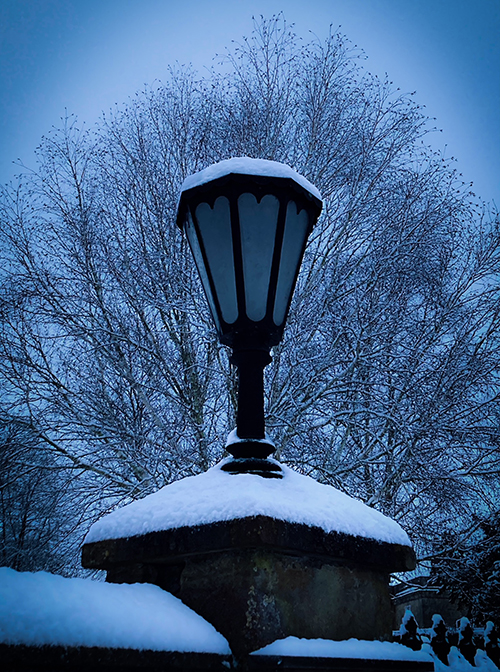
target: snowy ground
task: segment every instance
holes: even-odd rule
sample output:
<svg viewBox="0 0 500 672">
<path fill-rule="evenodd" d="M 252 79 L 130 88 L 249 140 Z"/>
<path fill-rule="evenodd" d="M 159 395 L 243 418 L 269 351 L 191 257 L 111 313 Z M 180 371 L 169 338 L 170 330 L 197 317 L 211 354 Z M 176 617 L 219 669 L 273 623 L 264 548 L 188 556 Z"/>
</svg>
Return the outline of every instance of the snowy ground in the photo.
<svg viewBox="0 0 500 672">
<path fill-rule="evenodd" d="M 145 584 L 110 584 L 87 579 L 65 578 L 43 572 L 21 573 L 2 566 L 0 570 L 0 642 L 9 644 L 83 646 L 228 654 L 230 650 L 226 640 L 214 627 L 172 595 L 153 585 Z"/>
<path fill-rule="evenodd" d="M 318 527 L 327 532 L 335 531 L 410 546 L 409 538 L 397 523 L 374 509 L 328 485 L 322 485 L 312 478 L 301 475 L 282 464 L 283 479 L 266 479 L 257 475 L 245 474 L 233 475 L 220 469 L 224 461 L 200 475 L 186 478 L 168 485 L 155 493 L 121 508 L 102 518 L 93 525 L 85 539 L 85 543 L 141 535 L 150 532 L 260 515 L 266 515 L 276 519 Z"/>
</svg>

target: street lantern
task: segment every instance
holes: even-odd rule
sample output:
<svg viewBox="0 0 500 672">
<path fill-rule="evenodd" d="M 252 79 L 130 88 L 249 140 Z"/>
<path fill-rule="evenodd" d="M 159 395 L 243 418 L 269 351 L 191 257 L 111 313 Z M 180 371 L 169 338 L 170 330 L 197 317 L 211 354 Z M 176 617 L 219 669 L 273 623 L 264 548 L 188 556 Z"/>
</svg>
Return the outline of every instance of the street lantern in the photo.
<svg viewBox="0 0 500 672">
<path fill-rule="evenodd" d="M 263 380 L 263 369 L 271 361 L 270 348 L 281 340 L 294 288 L 308 237 L 321 211 L 321 196 L 315 187 L 288 166 L 271 161 L 243 157 L 223 161 L 187 178 L 182 185 L 177 218 L 177 223 L 186 234 L 198 269 L 220 341 L 233 349 L 232 361 L 239 369 L 237 427 L 229 436 L 226 448 L 235 458 L 245 460 L 244 472 L 252 460 L 263 460 L 274 451 L 274 445 L 265 435 Z"/>
</svg>

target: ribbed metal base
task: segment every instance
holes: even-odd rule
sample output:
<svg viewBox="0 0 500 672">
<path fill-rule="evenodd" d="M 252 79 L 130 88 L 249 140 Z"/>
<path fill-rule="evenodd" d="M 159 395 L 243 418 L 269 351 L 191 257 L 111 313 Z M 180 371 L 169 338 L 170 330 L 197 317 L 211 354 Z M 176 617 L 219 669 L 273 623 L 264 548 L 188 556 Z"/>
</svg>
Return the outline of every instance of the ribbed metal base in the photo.
<svg viewBox="0 0 500 672">
<path fill-rule="evenodd" d="M 283 478 L 282 470 L 278 464 L 269 460 L 252 457 L 235 458 L 224 464 L 220 469 L 232 474 L 249 474 L 258 475 L 267 478 L 275 478 L 279 479 Z"/>
</svg>

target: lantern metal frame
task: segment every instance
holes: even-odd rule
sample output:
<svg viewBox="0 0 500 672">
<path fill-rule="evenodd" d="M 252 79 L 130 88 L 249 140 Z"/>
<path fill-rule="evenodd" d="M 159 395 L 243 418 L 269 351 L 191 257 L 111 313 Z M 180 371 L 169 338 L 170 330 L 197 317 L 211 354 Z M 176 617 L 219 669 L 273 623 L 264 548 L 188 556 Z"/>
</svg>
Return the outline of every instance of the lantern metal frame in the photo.
<svg viewBox="0 0 500 672">
<path fill-rule="evenodd" d="M 261 460 L 274 451 L 274 445 L 265 436 L 263 369 L 271 361 L 270 349 L 281 341 L 298 275 L 308 238 L 322 209 L 322 201 L 291 177 L 228 172 L 224 175 L 197 185 L 182 191 L 178 205 L 177 224 L 183 232 L 187 226 L 193 226 L 199 248 L 198 255 L 189 241 L 202 282 L 221 343 L 233 348 L 231 360 L 238 368 L 239 377 L 237 423 L 237 434 L 229 438 L 225 448 L 236 458 L 250 458 Z M 252 194 L 258 205 L 266 195 L 274 196 L 279 203 L 265 314 L 259 321 L 251 320 L 247 314 L 243 254 L 238 200 L 245 194 Z M 217 199 L 222 196 L 228 200 L 238 315 L 232 324 L 224 319 L 213 273 L 203 239 L 196 211 L 200 204 L 208 204 L 213 211 Z M 286 305 L 279 306 L 282 319 L 278 325 L 275 321 L 276 297 L 288 208 L 291 202 L 295 203 L 298 216 L 304 209 L 307 214 L 307 225 Z"/>
</svg>

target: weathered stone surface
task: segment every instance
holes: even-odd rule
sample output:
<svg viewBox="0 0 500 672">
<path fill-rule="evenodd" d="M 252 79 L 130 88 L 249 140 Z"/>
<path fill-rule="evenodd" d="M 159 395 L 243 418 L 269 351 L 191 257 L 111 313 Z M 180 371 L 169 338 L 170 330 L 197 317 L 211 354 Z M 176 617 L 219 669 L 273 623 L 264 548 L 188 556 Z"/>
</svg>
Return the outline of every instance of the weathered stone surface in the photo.
<svg viewBox="0 0 500 672">
<path fill-rule="evenodd" d="M 82 563 L 84 567 L 106 569 L 120 564 L 141 563 L 171 563 L 191 555 L 240 549 L 261 548 L 278 550 L 292 554 L 325 557 L 353 567 L 359 566 L 377 568 L 386 572 L 407 571 L 415 568 L 415 554 L 410 547 L 337 532 L 328 533 L 319 528 L 275 519 L 265 516 L 243 518 L 196 526 L 171 529 L 128 538 L 113 539 L 85 544 L 82 551 Z"/>
<path fill-rule="evenodd" d="M 231 657 L 212 654 L 189 653 L 77 647 L 47 646 L 38 647 L 30 646 L 0 644 L 0 658 L 4 672 L 80 672 L 136 672 L 143 670 L 150 672 L 199 672 L 237 670 L 241 672 L 266 672 L 320 670 L 324 672 L 432 672 L 434 668 L 432 663 L 412 661 L 323 658 L 276 656 L 251 656 L 237 660 Z"/>
<path fill-rule="evenodd" d="M 353 637 L 360 639 L 390 639 L 392 619 L 388 582 L 389 572 L 414 568 L 414 554 L 409 547 L 338 533 L 326 533 L 321 529 L 260 516 L 152 533 L 139 537 L 109 540 L 87 544 L 83 548 L 82 561 L 83 567 L 107 569 L 109 582 L 151 582 L 171 592 L 211 623 L 227 638 L 234 653 L 240 656 L 278 639 L 289 636 L 341 640 Z"/>
<path fill-rule="evenodd" d="M 48 645 L 40 646 L 10 645 L 0 644 L 0 658 L 3 672 L 57 672 L 61 671 L 76 672 L 136 672 L 142 670 L 149 672 L 185 672 L 226 671 L 233 668 L 231 656 L 203 653 L 158 651 L 126 649 L 115 649 L 99 647 L 77 647 Z"/>
<path fill-rule="evenodd" d="M 227 638 L 234 653 L 243 653 L 255 650 L 275 640 L 291 635 L 299 637 L 340 640 L 356 637 L 360 639 L 390 639 L 392 620 L 387 575 L 371 570 L 334 565 L 317 558 L 292 556 L 273 551 L 259 550 L 225 552 L 187 559 L 179 578 L 179 588 L 175 594 L 185 603 L 210 622 Z M 159 566 L 155 584 L 172 589 L 173 582 L 168 566 Z"/>
<path fill-rule="evenodd" d="M 413 588 L 402 585 L 391 587 L 392 601 L 394 614 L 393 629 L 397 630 L 400 626 L 407 607 L 411 609 L 420 628 L 431 628 L 433 615 L 438 614 L 442 616 L 446 624 L 452 625 L 464 614 L 458 603 L 453 603 L 449 593 L 437 587 L 427 586 L 428 577 L 417 577 L 412 579 Z"/>
</svg>

